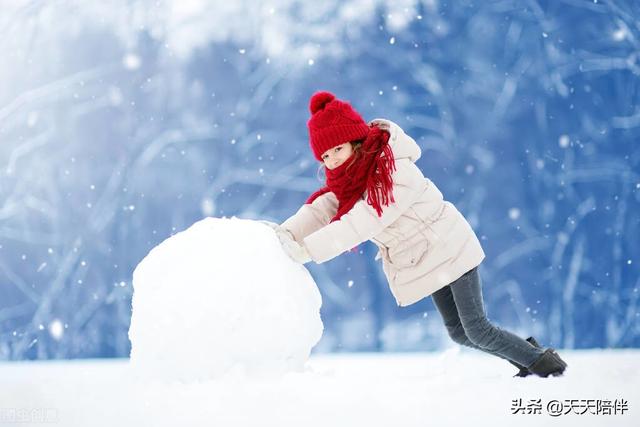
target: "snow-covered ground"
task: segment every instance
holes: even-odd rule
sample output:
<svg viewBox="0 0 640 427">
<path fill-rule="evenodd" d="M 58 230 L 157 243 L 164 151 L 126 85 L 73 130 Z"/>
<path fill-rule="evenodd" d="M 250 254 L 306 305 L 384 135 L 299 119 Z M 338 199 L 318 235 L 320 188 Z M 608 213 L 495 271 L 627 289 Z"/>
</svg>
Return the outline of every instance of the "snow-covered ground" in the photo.
<svg viewBox="0 0 640 427">
<path fill-rule="evenodd" d="M 208 218 L 165 240 L 148 254 L 134 272 L 133 314 L 129 334 L 132 344 L 131 359 L 113 359 L 0 362 L 0 425 L 51 425 L 80 427 L 195 426 L 346 426 L 490 426 L 513 425 L 638 426 L 638 363 L 640 350 L 559 351 L 570 366 L 562 378 L 513 378 L 516 368 L 501 359 L 477 351 L 456 346 L 440 353 L 370 354 L 319 354 L 307 357 L 321 335 L 320 294 L 308 270 L 291 260 L 283 251 L 272 228 L 252 220 Z M 594 414 L 604 407 L 610 414 Z M 250 269 L 244 260 L 252 260 Z"/>
<path fill-rule="evenodd" d="M 454 347 L 441 353 L 312 355 L 306 365 L 306 371 L 273 378 L 245 378 L 237 372 L 218 379 L 195 382 L 171 382 L 142 380 L 137 378 L 127 359 L 2 362 L 0 366 L 0 426 L 22 417 L 21 425 L 98 426 L 364 426 L 498 426 L 505 425 L 640 426 L 638 370 L 640 350 L 601 350 L 559 351 L 569 365 L 564 377 L 546 379 L 537 377 L 513 378 L 514 368 L 505 361 L 475 351 Z M 622 414 L 600 415 L 570 413 L 557 416 L 549 415 L 548 404 L 555 399 L 562 403 L 565 412 L 567 400 L 577 399 L 576 404 L 609 400 L 612 406 L 620 399 L 626 400 L 628 409 Z M 532 400 L 540 399 L 540 414 L 512 414 L 513 400 L 521 399 L 523 407 L 533 408 Z M 46 417 L 47 423 L 31 422 L 26 418 Z"/>
</svg>

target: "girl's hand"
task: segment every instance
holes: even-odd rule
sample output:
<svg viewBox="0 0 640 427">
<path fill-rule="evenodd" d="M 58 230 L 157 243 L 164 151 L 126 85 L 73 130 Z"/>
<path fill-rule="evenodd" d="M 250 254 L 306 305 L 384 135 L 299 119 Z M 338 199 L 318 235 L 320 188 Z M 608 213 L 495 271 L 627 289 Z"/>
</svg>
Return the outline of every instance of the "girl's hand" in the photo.
<svg viewBox="0 0 640 427">
<path fill-rule="evenodd" d="M 272 228 L 275 232 L 284 250 L 290 258 L 297 262 L 304 264 L 311 261 L 311 258 L 306 248 L 298 243 L 290 232 L 276 223 L 260 220 L 260 222 Z"/>
<path fill-rule="evenodd" d="M 284 250 L 294 261 L 304 264 L 311 261 L 311 258 L 307 250 L 304 246 L 299 244 L 293 237 L 290 232 L 283 228 L 282 231 L 276 233 Z"/>
</svg>

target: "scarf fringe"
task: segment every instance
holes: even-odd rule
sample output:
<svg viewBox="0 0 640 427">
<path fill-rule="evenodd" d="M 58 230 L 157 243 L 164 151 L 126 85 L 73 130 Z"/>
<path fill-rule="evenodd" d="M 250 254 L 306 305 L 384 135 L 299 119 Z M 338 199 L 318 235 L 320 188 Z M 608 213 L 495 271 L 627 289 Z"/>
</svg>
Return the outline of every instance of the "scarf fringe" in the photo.
<svg viewBox="0 0 640 427">
<path fill-rule="evenodd" d="M 392 191 L 393 187 L 393 183 L 391 175 L 396 169 L 394 156 L 390 146 L 386 144 L 383 149 L 384 156 L 378 155 L 375 160 L 374 164 L 373 173 L 369 174 L 367 181 L 367 191 L 368 189 L 367 203 L 373 207 L 380 217 L 382 213 L 382 206 L 388 206 L 390 202 L 395 202 Z"/>
</svg>

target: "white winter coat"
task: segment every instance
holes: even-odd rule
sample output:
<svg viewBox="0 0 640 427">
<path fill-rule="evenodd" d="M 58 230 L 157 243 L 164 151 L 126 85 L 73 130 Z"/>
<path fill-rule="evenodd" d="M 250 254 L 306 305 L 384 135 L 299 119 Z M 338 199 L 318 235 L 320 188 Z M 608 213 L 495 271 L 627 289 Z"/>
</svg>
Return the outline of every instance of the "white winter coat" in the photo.
<svg viewBox="0 0 640 427">
<path fill-rule="evenodd" d="M 386 119 L 376 119 L 372 121 L 391 133 L 389 141 L 395 157 L 396 171 L 392 174 L 394 202 L 384 207 L 381 218 L 365 200 L 365 196 L 337 221 L 330 223 L 331 218 L 336 214 L 338 203 L 336 196 L 331 192 L 326 193 L 302 207 L 282 224 L 298 242 L 306 247 L 312 259 L 317 263 L 323 263 L 367 240 L 372 241 L 380 248 L 375 260 L 382 258 L 382 267 L 398 306 L 405 306 L 415 303 L 457 279 L 471 269 L 479 265 L 485 256 L 484 252 L 478 239 L 468 222 L 452 203 L 443 200 L 443 195 L 432 181 L 425 177 L 414 163 L 421 155 L 420 146 L 396 124 Z"/>
</svg>

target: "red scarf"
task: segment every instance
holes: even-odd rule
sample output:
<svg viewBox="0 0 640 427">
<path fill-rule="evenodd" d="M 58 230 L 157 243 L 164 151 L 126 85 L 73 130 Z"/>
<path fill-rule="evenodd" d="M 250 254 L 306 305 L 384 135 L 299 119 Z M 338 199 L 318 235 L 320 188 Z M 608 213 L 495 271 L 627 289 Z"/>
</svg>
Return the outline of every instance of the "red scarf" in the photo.
<svg viewBox="0 0 640 427">
<path fill-rule="evenodd" d="M 393 152 L 388 142 L 390 134 L 376 125 L 372 125 L 368 135 L 360 148 L 362 152 L 360 157 L 354 164 L 354 155 L 332 170 L 326 169 L 326 186 L 313 193 L 305 203 L 310 204 L 319 196 L 328 192 L 333 192 L 338 200 L 338 209 L 336 215 L 332 218 L 331 222 L 338 220 L 354 206 L 363 196 L 366 190 L 367 196 L 367 203 L 374 208 L 380 217 L 382 213 L 382 206 L 388 206 L 390 202 L 395 202 L 392 191 L 393 183 L 391 175 L 396 168 Z"/>
</svg>

